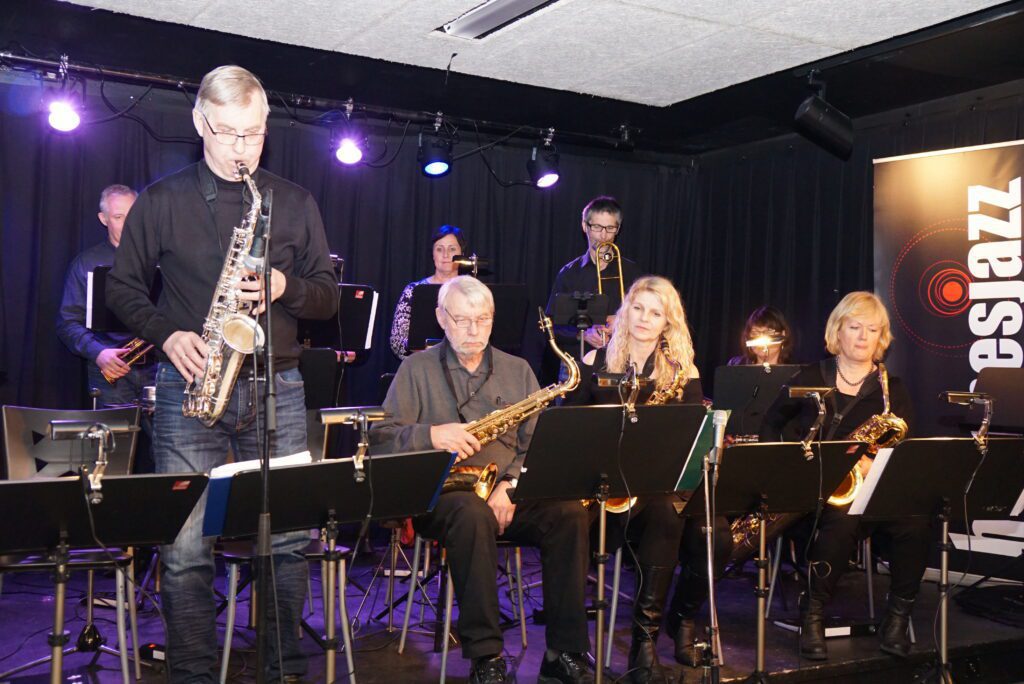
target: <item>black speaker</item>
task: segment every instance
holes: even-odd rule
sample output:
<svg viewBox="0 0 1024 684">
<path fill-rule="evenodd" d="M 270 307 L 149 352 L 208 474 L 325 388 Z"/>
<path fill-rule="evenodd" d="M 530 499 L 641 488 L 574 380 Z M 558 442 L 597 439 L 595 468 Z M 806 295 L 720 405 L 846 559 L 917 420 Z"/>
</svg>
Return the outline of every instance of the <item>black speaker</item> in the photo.
<svg viewBox="0 0 1024 684">
<path fill-rule="evenodd" d="M 842 160 L 848 160 L 853 150 L 853 127 L 850 118 L 816 94 L 805 99 L 797 108 L 794 118 L 797 131 L 816 144 Z"/>
</svg>

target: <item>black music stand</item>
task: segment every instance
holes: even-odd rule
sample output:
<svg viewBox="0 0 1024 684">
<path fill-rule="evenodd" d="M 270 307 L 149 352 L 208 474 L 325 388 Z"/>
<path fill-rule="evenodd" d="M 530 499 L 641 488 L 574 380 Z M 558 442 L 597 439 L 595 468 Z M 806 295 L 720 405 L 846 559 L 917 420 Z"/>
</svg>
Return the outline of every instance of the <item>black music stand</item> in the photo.
<svg viewBox="0 0 1024 684">
<path fill-rule="evenodd" d="M 69 575 L 69 554 L 73 548 L 95 548 L 98 540 L 107 547 L 167 544 L 174 541 L 206 486 L 206 474 L 184 474 L 109 476 L 103 478 L 103 501 L 95 505 L 87 504 L 88 484 L 84 477 L 0 481 L 0 553 L 49 552 L 54 570 L 55 598 L 53 630 L 48 639 L 51 649 L 51 684 L 62 682 L 62 661 L 68 637 L 64 630 L 64 606 Z M 90 517 L 95 527 L 95 537 L 90 526 Z"/>
<path fill-rule="evenodd" d="M 765 413 L 774 401 L 780 390 L 797 372 L 801 366 L 791 365 L 750 364 L 746 365 L 721 366 L 716 368 L 714 378 L 714 405 L 716 409 L 731 410 L 728 432 L 733 435 L 758 435 Z"/>
<path fill-rule="evenodd" d="M 495 313 L 490 340 L 492 345 L 508 353 L 517 354 L 521 349 L 528 308 L 528 298 L 525 284 L 486 284 L 492 294 L 495 304 Z M 410 321 L 407 342 L 407 351 L 416 351 L 426 349 L 444 338 L 444 332 L 436 320 L 437 296 L 441 286 L 433 284 L 422 284 L 414 288 L 410 308 Z"/>
<path fill-rule="evenodd" d="M 969 438 L 925 438 L 906 440 L 889 452 L 881 450 L 850 509 L 851 514 L 861 513 L 864 520 L 887 520 L 911 517 L 935 518 L 940 524 L 940 616 L 939 681 L 951 684 L 953 680 L 948 657 L 948 559 L 953 546 L 949 541 L 949 524 L 951 519 L 962 520 L 965 505 L 953 505 L 962 501 L 967 489 L 966 514 L 969 518 L 981 515 L 1009 515 L 1024 486 L 1024 470 L 1021 466 L 1024 440 L 1017 438 L 988 438 L 988 454 L 982 460 L 977 441 Z"/>
<path fill-rule="evenodd" d="M 339 524 L 375 519 L 389 519 L 420 515 L 432 511 L 454 458 L 452 452 L 429 451 L 367 456 L 363 460 L 364 479 L 358 480 L 353 458 L 330 460 L 309 464 L 272 468 L 269 475 L 272 534 L 316 528 L 325 529 L 328 549 L 325 555 L 328 571 L 327 586 L 331 592 L 325 598 L 328 616 L 325 639 L 316 639 L 326 654 L 326 682 L 334 683 L 337 648 L 334 617 L 335 585 L 340 596 L 343 640 L 350 682 L 355 684 L 355 677 L 350 628 L 345 600 L 346 575 L 344 559 L 335 547 Z M 261 483 L 259 471 L 245 471 L 232 475 L 222 524 L 218 532 L 222 538 L 253 537 L 256 533 L 259 516 Z M 373 488 L 374 481 L 387 484 Z"/>
<path fill-rule="evenodd" d="M 597 564 L 596 637 L 596 684 L 603 683 L 604 616 L 606 607 L 604 596 L 606 554 L 606 506 L 608 498 L 646 496 L 674 492 L 687 461 L 695 456 L 693 446 L 707 417 L 706 409 L 700 405 L 671 404 L 654 406 L 636 405 L 636 422 L 625 419 L 622 406 L 573 406 L 549 408 L 540 414 L 512 501 L 596 499 L 599 507 Z"/>
<path fill-rule="evenodd" d="M 714 507 L 716 515 L 737 516 L 756 514 L 759 522 L 759 553 L 755 562 L 758 569 L 757 602 L 757 644 L 755 669 L 746 681 L 761 683 L 768 682 L 765 668 L 765 640 L 767 597 L 767 517 L 769 513 L 807 513 L 817 510 L 820 498 L 823 502 L 837 487 L 867 449 L 867 445 L 859 442 L 813 442 L 813 458 L 809 460 L 805 457 L 802 443 L 780 443 L 737 444 L 726 449 L 719 467 L 719 480 L 715 486 Z M 682 515 L 704 516 L 705 493 L 699 488 L 690 499 Z"/>
<path fill-rule="evenodd" d="M 86 318 L 85 327 L 95 332 L 131 334 L 129 330 L 106 304 L 106 282 L 112 266 L 98 266 L 87 274 L 86 291 Z M 150 289 L 150 300 L 156 303 L 162 290 L 162 278 L 158 268 Z"/>
<path fill-rule="evenodd" d="M 615 313 L 611 309 L 609 300 L 607 295 L 588 292 L 575 291 L 570 293 L 558 293 L 553 296 L 546 312 L 555 326 L 568 326 L 576 329 L 576 337 L 579 344 L 579 356 L 581 360 L 585 353 L 585 348 L 583 336 L 586 330 L 597 323 L 604 324 L 608 317 Z"/>
<path fill-rule="evenodd" d="M 299 319 L 297 327 L 297 339 L 302 347 L 326 347 L 343 352 L 365 353 L 371 350 L 373 334 L 379 302 L 379 294 L 370 286 L 358 284 L 338 283 L 338 308 L 336 316 L 326 320 L 315 320 Z"/>
</svg>

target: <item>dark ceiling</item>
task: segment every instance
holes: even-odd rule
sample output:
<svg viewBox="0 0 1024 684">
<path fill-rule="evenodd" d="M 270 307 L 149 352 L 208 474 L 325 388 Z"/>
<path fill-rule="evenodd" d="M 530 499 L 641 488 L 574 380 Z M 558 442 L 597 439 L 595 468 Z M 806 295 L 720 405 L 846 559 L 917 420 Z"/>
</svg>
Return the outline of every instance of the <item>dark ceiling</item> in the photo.
<svg viewBox="0 0 1024 684">
<path fill-rule="evenodd" d="M 4 0 L 0 14 L 0 50 L 55 59 L 65 52 L 73 63 L 93 63 L 109 68 L 158 74 L 195 82 L 212 67 L 224 63 L 242 63 L 260 76 L 269 89 L 333 100 L 355 99 L 357 103 L 422 112 L 442 110 L 447 114 L 494 124 L 492 131 L 512 126 L 555 127 L 561 134 L 576 133 L 588 144 L 613 144 L 621 125 L 631 126 L 636 149 L 697 154 L 791 133 L 792 114 L 807 91 L 804 76 L 811 67 L 819 68 L 827 84 L 827 99 L 853 119 L 1024 78 L 1024 0 L 1008 3 L 937 26 L 661 108 L 452 73 L 445 88 L 445 71 L 263 41 L 80 7 L 53 0 Z"/>
</svg>

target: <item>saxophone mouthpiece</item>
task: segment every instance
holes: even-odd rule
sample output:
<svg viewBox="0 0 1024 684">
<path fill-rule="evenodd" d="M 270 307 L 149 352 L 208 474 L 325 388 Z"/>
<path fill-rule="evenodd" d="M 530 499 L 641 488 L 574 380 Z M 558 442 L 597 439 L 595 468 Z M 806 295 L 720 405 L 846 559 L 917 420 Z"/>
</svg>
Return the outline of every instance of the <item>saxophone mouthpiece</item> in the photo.
<svg viewBox="0 0 1024 684">
<path fill-rule="evenodd" d="M 237 165 L 236 170 L 237 174 L 243 179 L 251 175 L 251 174 L 247 166 L 243 163 L 239 162 Z"/>
</svg>

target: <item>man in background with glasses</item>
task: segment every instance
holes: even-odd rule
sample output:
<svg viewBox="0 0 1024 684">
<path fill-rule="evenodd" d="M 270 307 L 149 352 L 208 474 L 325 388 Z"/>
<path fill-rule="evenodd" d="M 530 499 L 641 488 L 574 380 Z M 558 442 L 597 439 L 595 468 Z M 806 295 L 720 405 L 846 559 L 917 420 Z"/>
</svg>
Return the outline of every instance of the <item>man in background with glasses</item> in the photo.
<svg viewBox="0 0 1024 684">
<path fill-rule="evenodd" d="M 233 388 L 224 414 L 211 428 L 181 412 L 186 383 L 203 375 L 208 349 L 201 336 L 234 229 L 241 225 L 254 199 L 237 171 L 244 163 L 266 205 L 272 196 L 271 289 L 272 339 L 275 356 L 277 423 L 271 455 L 284 456 L 307 450 L 304 389 L 298 366 L 297 319 L 328 319 L 337 312 L 338 290 L 318 206 L 308 191 L 260 168 L 270 109 L 264 89 L 255 75 L 238 66 L 221 66 L 205 75 L 200 86 L 191 118 L 203 144 L 203 159 L 150 185 L 139 196 L 129 213 L 108 283 L 108 299 L 117 316 L 136 334 L 159 348 L 153 452 L 157 473 L 206 472 L 226 462 L 229 451 L 240 461 L 259 458 L 264 388 L 248 359 Z M 202 535 L 206 498 L 205 492 L 173 544 L 162 547 L 162 601 L 167 621 L 167 650 L 171 682 L 214 683 L 217 679 L 217 636 L 215 620 L 213 538 Z M 307 560 L 298 553 L 310 541 L 306 531 L 272 536 L 274 592 L 258 604 L 267 613 L 267 681 L 288 681 L 303 676 L 307 662 L 297 639 L 308 574 Z M 239 283 L 239 298 L 259 304 L 255 312 L 263 314 L 262 283 L 256 278 Z M 164 287 L 157 303 L 150 302 L 148 288 L 159 265 Z M 268 331 L 264 315 L 259 323 Z"/>
<path fill-rule="evenodd" d="M 464 657 L 472 660 L 470 681 L 479 684 L 499 684 L 510 681 L 504 657 L 496 578 L 498 538 L 541 548 L 547 651 L 536 682 L 592 683 L 593 679 L 584 657 L 589 645 L 584 599 L 588 546 L 588 513 L 578 502 L 534 502 L 516 505 L 510 501 L 536 422 L 536 415 L 483 447 L 475 436 L 466 430 L 467 424 L 520 401 L 540 389 L 528 362 L 494 348 L 489 343 L 494 316 L 494 297 L 486 285 L 469 276 L 459 276 L 443 284 L 438 294 L 437 319 L 445 334 L 444 342 L 403 359 L 383 403 L 389 419 L 375 424 L 370 434 L 375 451 L 398 452 L 440 449 L 456 453 L 456 462 L 469 466 L 497 465 L 497 483 L 486 501 L 472 491 L 452 491 L 442 494 L 432 512 L 414 519 L 414 528 L 425 537 L 438 540 L 446 549 L 459 609 L 458 629 Z"/>
<path fill-rule="evenodd" d="M 614 243 L 621 232 L 623 214 L 620 204 L 611 196 L 598 196 L 590 201 L 582 211 L 581 229 L 587 241 L 587 251 L 563 266 L 556 277 L 547 306 L 550 315 L 554 305 L 555 295 L 563 293 L 598 293 L 598 263 L 601 273 L 603 294 L 607 295 L 609 316 L 605 321 L 597 321 L 583 333 L 584 342 L 592 348 L 604 348 L 609 334 L 608 324 L 621 303 L 621 292 L 627 291 L 633 282 L 642 275 L 641 269 L 631 260 L 622 258 L 622 281 L 621 289 L 618 280 L 618 266 L 614 262 L 603 259 L 598 251 L 602 243 Z M 561 325 L 553 328 L 560 347 L 578 358 L 580 351 L 576 327 Z"/>
</svg>

